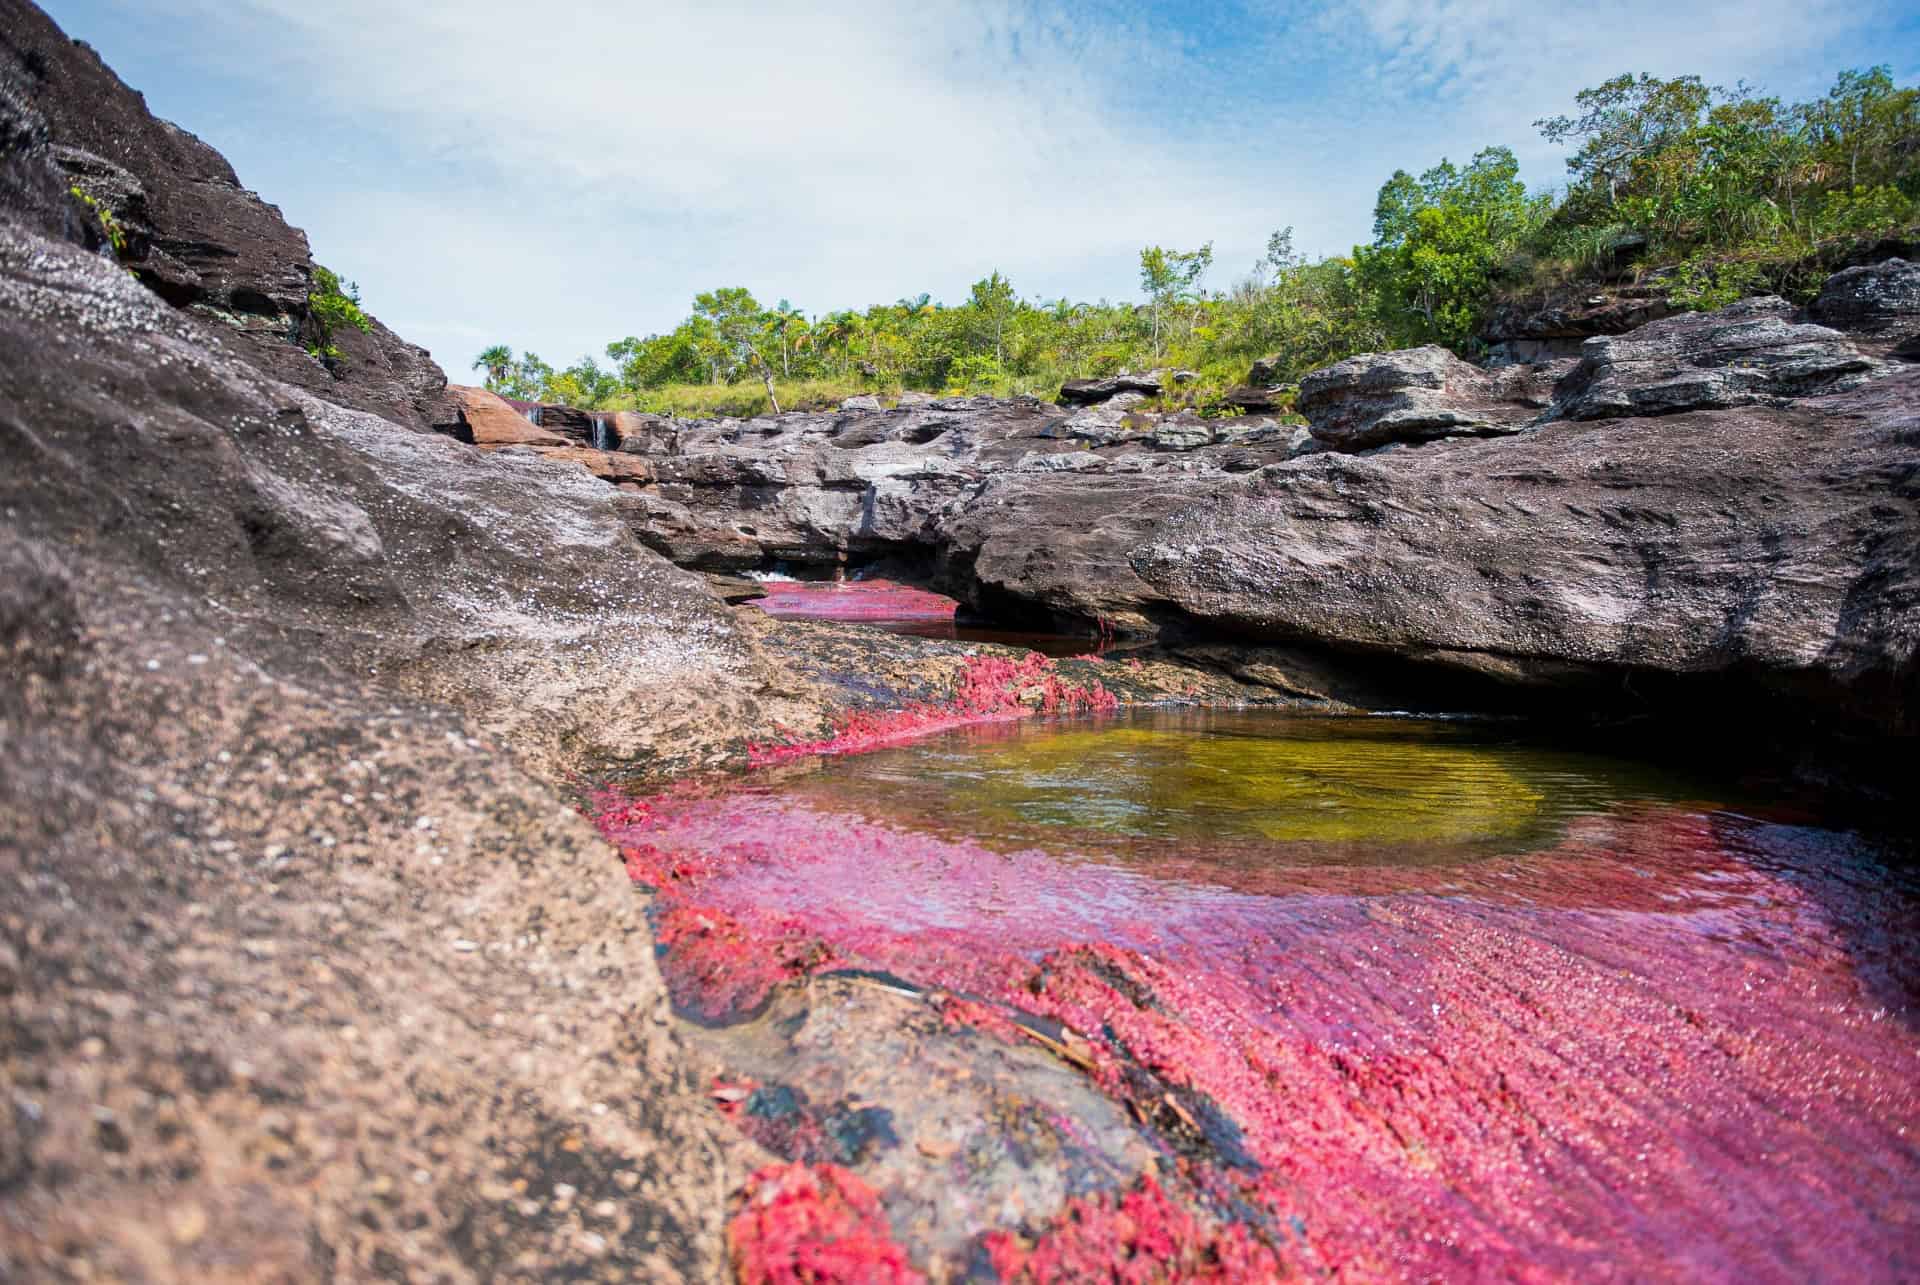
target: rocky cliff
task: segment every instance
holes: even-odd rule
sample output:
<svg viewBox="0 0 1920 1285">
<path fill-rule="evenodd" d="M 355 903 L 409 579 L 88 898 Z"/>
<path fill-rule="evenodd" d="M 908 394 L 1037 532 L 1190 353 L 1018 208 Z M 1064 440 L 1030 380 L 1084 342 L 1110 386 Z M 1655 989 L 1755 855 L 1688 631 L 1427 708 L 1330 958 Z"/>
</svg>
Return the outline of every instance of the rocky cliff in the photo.
<svg viewBox="0 0 1920 1285">
<path fill-rule="evenodd" d="M 457 422 L 457 410 L 445 395 L 446 377 L 425 350 L 406 342 L 375 320 L 367 333 L 348 326 L 322 337 L 308 307 L 314 265 L 304 233 L 288 224 L 278 209 L 244 187 L 224 157 L 192 134 L 150 114 L 141 95 L 124 84 L 88 45 L 70 39 L 29 0 L 0 0 L 0 57 L 9 91 L 41 120 L 52 173 L 39 181 L 51 188 L 26 204 L 55 219 L 97 247 L 105 242 L 100 215 L 110 218 L 121 241 L 118 256 L 141 282 L 172 305 L 218 326 L 233 342 L 232 351 L 275 378 L 336 402 L 422 428 Z M 308 356 L 307 345 L 325 337 L 342 351 L 341 359 L 327 364 Z M 91 209 L 66 196 L 68 187 L 84 192 Z"/>
<path fill-rule="evenodd" d="M 1409 660 L 1640 709 L 1632 683 L 1657 683 L 1663 696 L 1766 690 L 1784 717 L 1872 735 L 1915 733 L 1916 573 L 1920 543 L 1914 452 L 1920 376 L 1898 354 L 1915 322 L 1910 263 L 1896 259 L 1838 275 L 1812 317 L 1776 299 L 1751 299 L 1714 313 L 1678 315 L 1584 341 L 1577 358 L 1481 370 L 1437 348 L 1356 357 L 1305 379 L 1296 403 L 1310 425 L 1145 414 L 1129 388 L 1075 388 L 1070 407 L 979 398 L 723 423 L 637 423 L 619 448 L 644 462 L 625 479 L 624 513 L 643 541 L 685 566 L 711 568 L 895 558 L 988 613 L 1059 620 L 1161 639 L 1217 638 L 1326 645 L 1358 658 Z"/>
</svg>

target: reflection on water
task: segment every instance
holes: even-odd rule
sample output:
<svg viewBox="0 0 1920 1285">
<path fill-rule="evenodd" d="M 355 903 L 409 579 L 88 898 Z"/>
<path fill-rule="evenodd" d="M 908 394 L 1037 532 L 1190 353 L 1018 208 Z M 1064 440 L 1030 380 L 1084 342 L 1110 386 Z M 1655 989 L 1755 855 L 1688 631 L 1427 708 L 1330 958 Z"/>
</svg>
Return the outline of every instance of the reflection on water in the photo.
<svg viewBox="0 0 1920 1285">
<path fill-rule="evenodd" d="M 1670 774 L 1608 757 L 1544 748 L 1502 735 L 1491 724 L 1391 718 L 1301 717 L 1262 711 L 1161 710 L 1123 715 L 1099 725 L 1028 722 L 975 727 L 864 756 L 819 762 L 778 782 L 783 796 L 831 810 L 849 810 L 1004 849 L 1032 846 L 1097 850 L 1140 860 L 1203 851 L 1242 863 L 1422 864 L 1540 847 L 1578 817 L 1600 814 L 1625 801 L 1677 800 L 1695 792 Z"/>
</svg>

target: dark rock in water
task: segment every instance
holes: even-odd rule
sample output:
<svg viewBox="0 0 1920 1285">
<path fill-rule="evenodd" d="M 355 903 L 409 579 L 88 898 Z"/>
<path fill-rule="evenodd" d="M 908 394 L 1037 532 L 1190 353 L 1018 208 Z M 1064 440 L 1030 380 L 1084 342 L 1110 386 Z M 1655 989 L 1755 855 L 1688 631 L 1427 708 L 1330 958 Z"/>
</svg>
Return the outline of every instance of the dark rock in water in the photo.
<svg viewBox="0 0 1920 1285">
<path fill-rule="evenodd" d="M 44 119 L 55 157 L 69 182 L 79 185 L 121 224 L 126 234 L 125 260 L 144 283 L 171 304 L 226 327 L 252 362 L 276 378 L 417 428 L 450 423 L 457 417 L 445 393 L 446 377 L 427 353 L 374 322 L 370 334 L 345 326 L 329 337 L 344 357 L 328 366 L 307 355 L 304 345 L 320 340 L 306 304 L 314 268 L 305 235 L 287 224 L 279 210 L 244 188 L 226 160 L 197 137 L 149 114 L 143 97 L 126 86 L 87 45 L 68 39 L 39 9 L 24 0 L 0 0 L 0 57 L 24 71 L 15 75 L 34 111 Z"/>
<path fill-rule="evenodd" d="M 1920 372 L 1892 376 L 1841 395 L 1665 419 L 1556 423 L 1513 441 L 1453 443 L 1376 458 L 1324 456 L 1269 468 L 1157 522 L 1130 559 L 1142 582 L 1191 617 L 1254 637 L 1328 642 L 1449 664 L 1518 681 L 1558 683 L 1597 671 L 1659 675 L 1697 684 L 1710 674 L 1765 684 L 1781 697 L 1781 714 L 1908 737 L 1920 727 Z"/>
<path fill-rule="evenodd" d="M 1847 268 L 1830 276 L 1809 311 L 1815 320 L 1873 342 L 1897 356 L 1920 359 L 1920 265 L 1904 259 L 1891 258 L 1878 263 Z"/>
<path fill-rule="evenodd" d="M 1840 391 L 1867 382 L 1877 365 L 1841 333 L 1821 326 L 1793 322 L 1793 309 L 1781 298 L 1765 297 L 1745 300 L 1714 312 L 1687 314 L 1656 322 L 1625 335 L 1599 337 L 1586 341 L 1579 364 L 1556 391 L 1555 418 L 1579 419 L 1673 414 L 1691 410 L 1724 409 Z"/>
<path fill-rule="evenodd" d="M 1310 374 L 1302 381 L 1294 408 L 1308 419 L 1313 435 L 1338 450 L 1355 451 L 1397 442 L 1418 442 L 1453 436 L 1484 436 L 1517 432 L 1535 416 L 1535 407 L 1507 399 L 1503 384 L 1436 345 L 1408 350 L 1358 356 Z"/>
</svg>

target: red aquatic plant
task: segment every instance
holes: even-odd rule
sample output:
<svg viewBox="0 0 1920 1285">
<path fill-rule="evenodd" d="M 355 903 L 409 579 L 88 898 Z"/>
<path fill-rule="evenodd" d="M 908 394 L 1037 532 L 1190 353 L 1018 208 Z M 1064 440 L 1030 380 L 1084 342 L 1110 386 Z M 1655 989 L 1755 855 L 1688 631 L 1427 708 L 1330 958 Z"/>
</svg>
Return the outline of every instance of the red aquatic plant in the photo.
<svg viewBox="0 0 1920 1285">
<path fill-rule="evenodd" d="M 992 1232 L 982 1239 L 999 1279 L 1024 1285 L 1065 1285 L 1070 1282 L 1109 1282 L 1113 1285 L 1151 1285 L 1195 1281 L 1242 1282 L 1274 1281 L 1296 1273 L 1285 1272 L 1274 1252 L 1238 1224 L 1223 1225 L 1199 1216 L 1169 1196 L 1151 1176 L 1127 1192 L 1074 1198 L 1036 1238 L 1006 1231 Z"/>
<path fill-rule="evenodd" d="M 968 656 L 949 700 L 943 703 L 918 703 L 898 710 L 852 712 L 839 717 L 830 736 L 771 744 L 755 743 L 747 746 L 750 765 L 760 767 L 807 756 L 861 753 L 914 737 L 989 720 L 1044 714 L 1110 712 L 1118 708 L 1118 699 L 1098 680 L 1080 684 L 1060 675 L 1055 659 L 1031 651 L 1020 661 L 997 655 Z"/>
<path fill-rule="evenodd" d="M 876 1193 L 850 1171 L 833 1164 L 781 1164 L 764 1167 L 749 1178 L 737 1200 L 737 1210 L 728 1225 L 729 1256 L 736 1277 L 748 1285 L 832 1285 L 839 1282 L 903 1285 L 925 1281 L 911 1266 L 904 1250 L 893 1240 Z"/>
</svg>

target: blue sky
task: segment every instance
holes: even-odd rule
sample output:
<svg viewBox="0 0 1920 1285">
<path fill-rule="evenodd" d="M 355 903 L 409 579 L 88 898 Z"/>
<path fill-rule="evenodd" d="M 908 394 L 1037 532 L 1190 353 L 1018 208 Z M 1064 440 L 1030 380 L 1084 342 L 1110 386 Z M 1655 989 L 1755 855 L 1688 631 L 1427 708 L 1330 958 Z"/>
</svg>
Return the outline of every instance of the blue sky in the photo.
<svg viewBox="0 0 1920 1285">
<path fill-rule="evenodd" d="M 1887 62 L 1907 84 L 1920 78 L 1920 8 L 1890 0 L 1645 0 L 1565 5 L 1536 0 L 1243 3 L 739 3 L 734 0 L 543 0 L 41 0 L 70 35 L 90 41 L 155 110 L 218 146 L 250 185 L 309 233 L 317 258 L 361 283 L 367 306 L 461 379 L 477 350 L 497 340 L 563 364 L 618 337 L 672 327 L 700 289 L 737 284 L 815 313 L 926 292 L 951 301 L 996 268 L 1026 297 L 1131 298 L 1140 246 L 1216 244 L 1213 286 L 1225 287 L 1255 261 L 1272 229 L 1291 224 L 1303 250 L 1334 253 L 1367 236 L 1374 191 L 1395 168 L 1416 169 L 1496 143 L 1514 146 L 1533 185 L 1558 183 L 1564 158 L 1529 123 L 1571 109 L 1574 91 L 1624 71 L 1748 81 L 1790 99 L 1822 93 L 1839 68 Z"/>
</svg>

